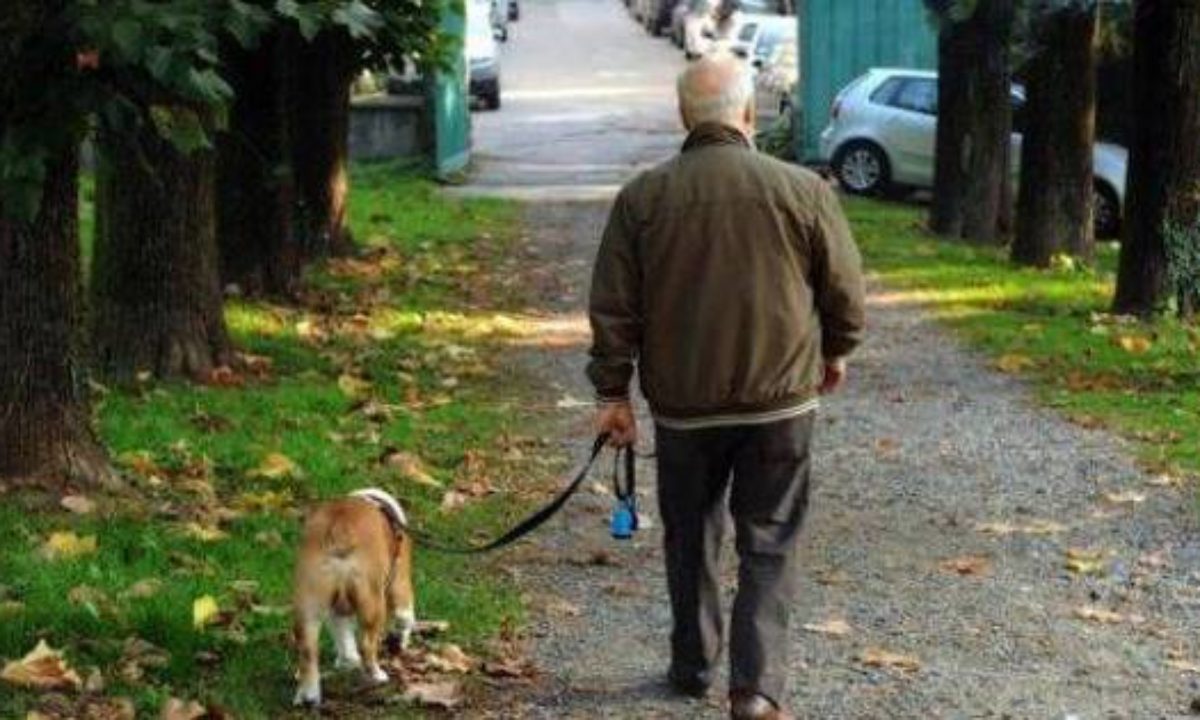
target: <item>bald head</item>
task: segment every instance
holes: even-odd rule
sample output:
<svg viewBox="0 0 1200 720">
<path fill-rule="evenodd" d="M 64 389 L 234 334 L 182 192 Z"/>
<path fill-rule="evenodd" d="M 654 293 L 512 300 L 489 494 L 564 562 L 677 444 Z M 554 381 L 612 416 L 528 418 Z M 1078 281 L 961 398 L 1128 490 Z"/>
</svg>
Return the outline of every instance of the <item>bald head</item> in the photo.
<svg viewBox="0 0 1200 720">
<path fill-rule="evenodd" d="M 679 77 L 677 86 L 681 113 L 685 127 L 690 130 L 701 123 L 721 123 L 735 128 L 750 136 L 753 130 L 753 107 L 754 91 L 752 78 L 744 62 L 731 54 L 718 54 L 704 57 L 694 62 Z"/>
</svg>

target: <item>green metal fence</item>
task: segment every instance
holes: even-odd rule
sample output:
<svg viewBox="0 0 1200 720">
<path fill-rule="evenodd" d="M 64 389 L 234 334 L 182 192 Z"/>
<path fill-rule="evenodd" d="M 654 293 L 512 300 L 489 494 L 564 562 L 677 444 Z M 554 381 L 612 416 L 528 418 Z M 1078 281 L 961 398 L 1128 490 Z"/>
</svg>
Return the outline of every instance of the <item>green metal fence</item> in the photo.
<svg viewBox="0 0 1200 720">
<path fill-rule="evenodd" d="M 817 159 L 819 135 L 827 123 L 829 109 L 838 91 L 869 68 L 882 66 L 931 69 L 936 67 L 936 33 L 928 19 L 922 0 L 800 0 L 797 11 L 800 28 L 800 76 L 796 123 L 797 158 L 808 161 Z"/>
<path fill-rule="evenodd" d="M 447 70 L 439 72 L 430 84 L 431 88 L 435 142 L 435 162 L 437 174 L 445 179 L 466 169 L 470 158 L 470 114 L 467 70 L 465 51 L 455 53 L 455 62 Z M 459 7 L 450 9 L 444 13 L 442 24 L 445 33 L 458 39 L 465 48 L 466 19 L 460 3 Z"/>
</svg>

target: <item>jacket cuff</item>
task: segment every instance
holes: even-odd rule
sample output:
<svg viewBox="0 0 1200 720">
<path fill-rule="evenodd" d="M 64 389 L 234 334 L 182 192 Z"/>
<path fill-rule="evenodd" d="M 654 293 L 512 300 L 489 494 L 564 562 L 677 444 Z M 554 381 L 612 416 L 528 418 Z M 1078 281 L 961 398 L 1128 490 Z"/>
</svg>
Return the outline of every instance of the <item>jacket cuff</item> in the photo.
<svg viewBox="0 0 1200 720">
<path fill-rule="evenodd" d="M 630 396 L 627 390 L 621 391 L 609 391 L 601 392 L 599 390 L 596 394 L 596 401 L 599 405 L 622 404 L 630 402 Z"/>
</svg>

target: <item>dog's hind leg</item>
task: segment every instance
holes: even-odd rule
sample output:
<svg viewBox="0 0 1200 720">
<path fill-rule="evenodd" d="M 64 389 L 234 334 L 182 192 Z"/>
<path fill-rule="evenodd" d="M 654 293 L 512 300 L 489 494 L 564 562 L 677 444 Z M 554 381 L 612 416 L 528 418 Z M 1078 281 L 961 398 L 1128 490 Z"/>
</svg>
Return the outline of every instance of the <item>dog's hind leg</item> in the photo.
<svg viewBox="0 0 1200 720">
<path fill-rule="evenodd" d="M 411 572 L 411 541 L 407 536 L 401 535 L 398 540 L 396 567 L 407 568 L 410 572 L 401 572 L 394 579 L 390 592 L 389 605 L 392 611 L 393 618 L 397 624 L 400 634 L 401 648 L 408 649 L 416 623 Z"/>
<path fill-rule="evenodd" d="M 299 686 L 294 699 L 294 704 L 298 706 L 307 705 L 316 706 L 321 703 L 321 688 L 319 668 L 319 643 L 320 621 L 319 615 L 297 608 L 293 629 L 293 638 L 297 652 L 298 664 Z"/>
<path fill-rule="evenodd" d="M 331 614 L 329 618 L 329 624 L 337 655 L 334 666 L 340 669 L 356 669 L 362 667 L 362 659 L 360 655 L 355 636 L 355 625 L 354 618 L 350 616 Z"/>
<path fill-rule="evenodd" d="M 379 653 L 387 619 L 386 605 L 383 601 L 383 594 L 379 593 L 377 601 L 360 604 L 360 643 L 364 662 L 363 667 L 364 671 L 370 680 L 376 683 L 384 683 L 388 681 L 389 677 L 379 664 Z"/>
</svg>

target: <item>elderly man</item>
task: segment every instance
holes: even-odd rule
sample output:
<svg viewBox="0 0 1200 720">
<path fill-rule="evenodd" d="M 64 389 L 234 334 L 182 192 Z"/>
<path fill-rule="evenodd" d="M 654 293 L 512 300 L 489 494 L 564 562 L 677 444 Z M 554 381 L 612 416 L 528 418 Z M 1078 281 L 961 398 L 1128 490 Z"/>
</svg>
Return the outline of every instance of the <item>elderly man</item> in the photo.
<svg viewBox="0 0 1200 720">
<path fill-rule="evenodd" d="M 617 446 L 636 442 L 637 430 L 628 392 L 635 365 L 655 422 L 660 503 L 673 622 L 669 679 L 675 690 L 697 697 L 707 693 L 724 638 L 718 566 L 727 508 L 733 517 L 739 568 L 729 641 L 732 718 L 787 718 L 788 624 L 796 577 L 797 542 L 810 491 L 810 444 L 818 395 L 836 390 L 846 376 L 846 356 L 858 345 L 865 320 L 860 258 L 835 194 L 817 175 L 754 152 L 753 84 L 742 63 L 728 56 L 698 60 L 678 80 L 681 117 L 689 133 L 680 155 L 632 180 L 617 196 L 596 261 L 589 307 L 594 339 L 588 374 L 599 395 L 598 426 Z"/>
</svg>

